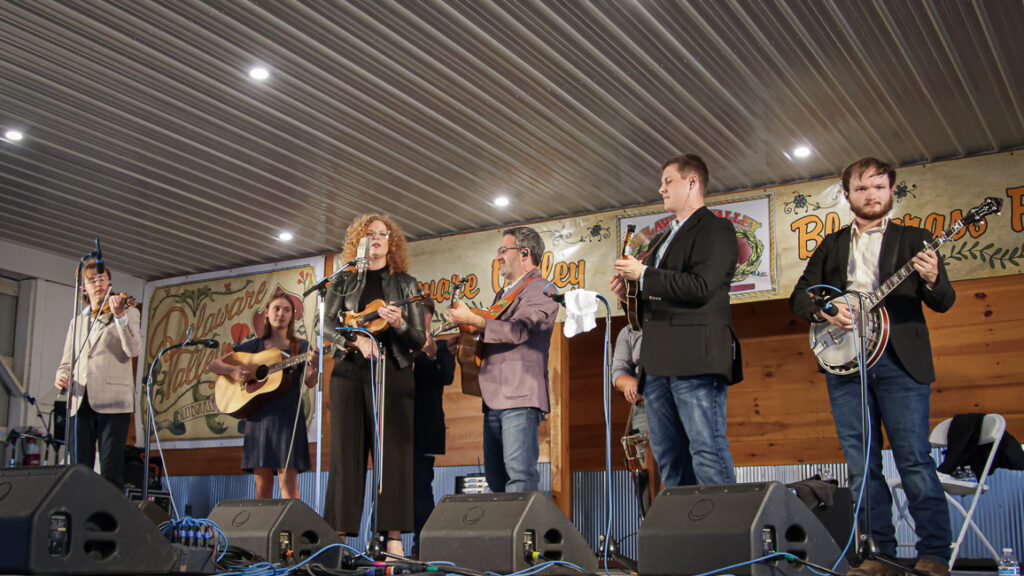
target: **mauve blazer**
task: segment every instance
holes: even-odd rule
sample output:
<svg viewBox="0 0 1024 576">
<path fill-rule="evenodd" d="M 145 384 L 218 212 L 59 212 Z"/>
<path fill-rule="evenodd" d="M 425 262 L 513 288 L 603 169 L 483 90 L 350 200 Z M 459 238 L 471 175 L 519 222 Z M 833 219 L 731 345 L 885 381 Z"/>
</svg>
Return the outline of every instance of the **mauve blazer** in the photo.
<svg viewBox="0 0 1024 576">
<path fill-rule="evenodd" d="M 524 277 L 523 282 L 532 277 L 538 277 L 523 288 L 505 311 L 497 319 L 487 319 L 482 339 L 484 348 L 479 375 L 480 388 L 485 404 L 492 409 L 535 407 L 545 412 L 550 412 L 547 369 L 550 341 L 559 305 L 542 292 L 547 283 L 535 268 Z"/>
</svg>

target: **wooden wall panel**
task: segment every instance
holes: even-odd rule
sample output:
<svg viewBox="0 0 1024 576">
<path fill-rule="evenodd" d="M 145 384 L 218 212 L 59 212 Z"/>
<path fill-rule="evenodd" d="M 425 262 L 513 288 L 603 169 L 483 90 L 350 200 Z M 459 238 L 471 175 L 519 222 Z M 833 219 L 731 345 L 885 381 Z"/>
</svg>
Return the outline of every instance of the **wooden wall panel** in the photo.
<svg viewBox="0 0 1024 576">
<path fill-rule="evenodd" d="M 733 305 L 734 323 L 742 344 L 745 380 L 729 389 L 728 412 L 728 433 L 735 463 L 741 466 L 843 461 L 827 398 L 824 375 L 819 373 L 808 347 L 807 324 L 790 313 L 787 299 Z M 1024 275 L 955 282 L 959 300 L 947 314 L 927 312 L 938 378 L 932 389 L 932 424 L 962 412 L 1001 412 L 1007 419 L 1009 432 L 1024 440 L 1024 305 Z M 599 336 L 577 337 L 572 340 L 570 359 L 573 420 L 570 430 L 573 470 L 592 470 L 604 467 Z M 628 412 L 621 395 L 615 396 L 613 463 L 621 468 L 623 453 L 618 443 Z M 612 323 L 616 334 L 623 323 L 621 318 Z"/>
</svg>

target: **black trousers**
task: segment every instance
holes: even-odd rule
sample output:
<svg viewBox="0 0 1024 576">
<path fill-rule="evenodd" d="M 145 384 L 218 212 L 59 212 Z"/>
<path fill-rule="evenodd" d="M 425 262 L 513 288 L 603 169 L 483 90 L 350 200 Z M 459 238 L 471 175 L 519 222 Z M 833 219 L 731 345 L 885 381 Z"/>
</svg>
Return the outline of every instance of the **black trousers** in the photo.
<svg viewBox="0 0 1024 576">
<path fill-rule="evenodd" d="M 338 360 L 331 378 L 330 396 L 331 448 L 329 475 L 324 513 L 325 520 L 339 532 L 357 536 L 359 531 L 365 493 L 367 463 L 375 442 L 373 398 L 371 392 L 369 362 L 360 357 L 355 359 Z M 391 359 L 386 363 L 382 461 L 382 492 L 379 496 L 377 530 L 410 532 L 414 529 L 412 481 L 415 386 L 411 368 L 399 369 Z"/>
<path fill-rule="evenodd" d="M 75 441 L 78 445 L 76 462 L 87 466 L 92 470 L 94 466 L 97 448 L 100 456 L 101 475 L 121 490 L 124 484 L 124 456 L 132 413 L 98 413 L 91 408 L 86 392 L 76 414 L 76 429 L 71 431 L 71 449 L 74 456 Z"/>
</svg>

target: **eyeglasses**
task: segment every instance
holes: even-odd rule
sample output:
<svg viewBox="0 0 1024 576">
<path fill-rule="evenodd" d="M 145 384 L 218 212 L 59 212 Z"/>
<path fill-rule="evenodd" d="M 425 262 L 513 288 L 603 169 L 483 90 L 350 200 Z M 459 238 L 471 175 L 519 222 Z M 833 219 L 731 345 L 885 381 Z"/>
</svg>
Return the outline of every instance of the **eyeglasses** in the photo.
<svg viewBox="0 0 1024 576">
<path fill-rule="evenodd" d="M 85 280 L 86 284 L 94 286 L 110 281 L 109 277 L 105 276 L 93 277 L 95 278 Z"/>
<path fill-rule="evenodd" d="M 505 246 L 500 246 L 497 250 L 497 255 L 502 256 L 508 251 L 512 250 L 525 249 L 525 247 L 521 246 L 511 246 L 507 247 Z"/>
<path fill-rule="evenodd" d="M 382 240 L 387 240 L 390 236 L 390 232 L 377 232 L 369 231 L 364 235 L 371 240 L 381 239 Z"/>
</svg>

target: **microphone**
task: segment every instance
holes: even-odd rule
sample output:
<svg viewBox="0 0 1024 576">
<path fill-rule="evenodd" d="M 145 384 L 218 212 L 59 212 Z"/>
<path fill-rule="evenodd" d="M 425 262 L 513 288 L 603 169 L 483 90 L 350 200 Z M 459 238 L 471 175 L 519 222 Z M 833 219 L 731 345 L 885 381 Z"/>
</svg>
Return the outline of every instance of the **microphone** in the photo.
<svg viewBox="0 0 1024 576">
<path fill-rule="evenodd" d="M 816 297 L 815 302 L 819 310 L 824 314 L 828 316 L 833 317 L 837 315 L 838 309 L 836 305 L 831 301 L 827 301 L 822 297 Z"/>
<path fill-rule="evenodd" d="M 105 268 L 102 257 L 99 238 L 95 236 L 95 252 L 94 252 L 96 261 L 95 272 L 97 275 L 101 275 L 105 273 Z"/>
<path fill-rule="evenodd" d="M 34 405 L 36 404 L 36 398 L 27 393 L 23 394 L 24 401 L 25 399 L 29 404 Z"/>
<path fill-rule="evenodd" d="M 369 241 L 367 236 L 360 239 L 356 252 L 356 256 L 343 264 L 337 270 L 341 270 L 350 266 L 355 266 L 360 273 L 364 273 L 368 269 Z"/>
<path fill-rule="evenodd" d="M 564 305 L 565 301 L 565 294 L 559 292 L 552 282 L 547 284 L 542 292 L 542 293 L 556 302 Z M 548 287 L 553 288 L 554 292 L 549 292 Z"/>
<path fill-rule="evenodd" d="M 362 284 L 365 278 L 366 272 L 368 268 L 369 246 L 369 239 L 366 235 L 360 239 L 357 254 L 356 265 L 358 278 L 357 279 L 357 285 Z"/>
<path fill-rule="evenodd" d="M 219 347 L 219 342 L 215 339 L 200 339 L 189 342 L 181 344 L 180 346 L 202 346 L 207 348 L 214 349 Z"/>
</svg>

